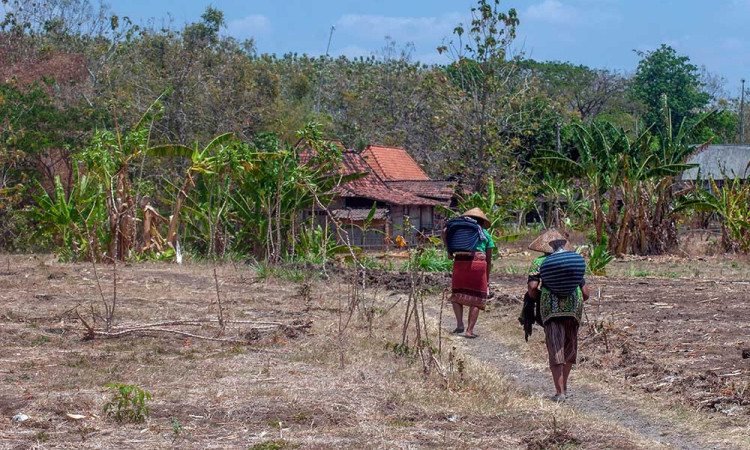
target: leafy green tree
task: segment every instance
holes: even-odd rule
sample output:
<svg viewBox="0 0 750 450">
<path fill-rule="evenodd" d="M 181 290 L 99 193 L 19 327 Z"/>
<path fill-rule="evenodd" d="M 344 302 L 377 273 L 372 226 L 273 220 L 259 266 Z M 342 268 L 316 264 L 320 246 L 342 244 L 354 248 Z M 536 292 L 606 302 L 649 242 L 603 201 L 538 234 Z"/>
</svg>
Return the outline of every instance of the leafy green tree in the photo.
<svg viewBox="0 0 750 450">
<path fill-rule="evenodd" d="M 543 91 L 547 93 L 551 101 L 560 103 L 562 107 L 574 114 L 582 121 L 590 121 L 598 117 L 601 113 L 621 106 L 624 101 L 626 82 L 625 78 L 617 73 L 607 70 L 593 69 L 583 65 L 577 65 L 567 62 L 539 62 L 527 59 L 520 64 L 522 68 L 531 72 L 538 80 Z"/>
<path fill-rule="evenodd" d="M 680 55 L 670 46 L 663 44 L 656 50 L 648 52 L 637 52 L 641 58 L 636 73 L 631 83 L 630 92 L 632 98 L 643 103 L 647 109 L 644 118 L 646 125 L 655 124 L 656 131 L 662 131 L 666 128 L 664 116 L 667 111 L 671 111 L 671 120 L 676 124 L 680 124 L 686 119 L 695 117 L 699 109 L 707 105 L 710 98 L 709 94 L 703 91 L 698 67 L 690 63 L 689 57 Z"/>
<path fill-rule="evenodd" d="M 514 141 L 520 131 L 523 113 L 526 84 L 524 78 L 518 76 L 518 58 L 511 55 L 511 45 L 516 35 L 516 28 L 519 22 L 515 9 L 500 10 L 500 0 L 479 0 L 472 10 L 472 20 L 466 27 L 459 25 L 454 30 L 454 40 L 438 48 L 440 53 L 448 52 L 455 61 L 446 70 L 453 89 L 446 89 L 439 117 L 446 142 L 454 155 L 452 163 L 457 177 L 461 178 L 476 192 L 486 187 L 481 184 L 486 180 L 494 178 L 500 168 L 508 165 Z"/>
</svg>

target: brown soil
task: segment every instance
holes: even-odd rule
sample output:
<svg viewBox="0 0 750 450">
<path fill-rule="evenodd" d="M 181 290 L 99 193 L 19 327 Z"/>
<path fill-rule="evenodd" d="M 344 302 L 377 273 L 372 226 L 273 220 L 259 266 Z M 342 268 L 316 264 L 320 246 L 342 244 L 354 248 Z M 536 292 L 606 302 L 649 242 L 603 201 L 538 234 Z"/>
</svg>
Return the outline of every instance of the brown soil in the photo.
<svg viewBox="0 0 750 450">
<path fill-rule="evenodd" d="M 750 297 L 750 281 L 671 279 L 649 277 L 629 278 L 613 278 L 595 277 L 588 280 L 592 295 L 586 306 L 586 316 L 580 333 L 581 351 L 581 366 L 601 371 L 613 379 L 650 392 L 672 394 L 664 397 L 695 408 L 735 415 L 750 415 L 750 360 L 743 358 L 743 350 L 750 347 L 750 309 L 745 301 Z M 524 275 L 496 277 L 496 291 L 521 291 L 525 283 Z"/>
</svg>

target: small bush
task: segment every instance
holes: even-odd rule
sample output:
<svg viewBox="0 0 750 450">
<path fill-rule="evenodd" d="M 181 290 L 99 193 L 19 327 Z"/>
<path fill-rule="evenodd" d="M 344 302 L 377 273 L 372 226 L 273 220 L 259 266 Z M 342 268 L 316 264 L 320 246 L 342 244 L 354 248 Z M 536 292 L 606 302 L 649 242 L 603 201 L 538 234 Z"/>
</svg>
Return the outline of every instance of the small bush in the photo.
<svg viewBox="0 0 750 450">
<path fill-rule="evenodd" d="M 448 258 L 444 250 L 440 250 L 436 248 L 428 248 L 411 257 L 406 266 L 405 270 L 411 270 L 412 268 L 416 268 L 416 270 L 427 272 L 447 272 L 452 270 L 453 266 L 453 261 Z"/>
<path fill-rule="evenodd" d="M 107 383 L 105 386 L 110 390 L 112 397 L 104 406 L 103 410 L 109 418 L 113 418 L 119 422 L 128 421 L 126 422 L 143 423 L 150 414 L 150 410 L 146 404 L 152 398 L 151 394 L 134 385 L 127 385 L 116 383 Z"/>
<path fill-rule="evenodd" d="M 615 258 L 606 249 L 606 244 L 598 244 L 593 249 L 589 258 L 588 265 L 588 269 L 591 274 L 606 276 L 606 266 Z"/>
<path fill-rule="evenodd" d="M 299 448 L 299 444 L 297 444 L 281 439 L 278 440 L 271 440 L 256 444 L 250 447 L 249 446 L 249 450 L 279 450 Z"/>
</svg>

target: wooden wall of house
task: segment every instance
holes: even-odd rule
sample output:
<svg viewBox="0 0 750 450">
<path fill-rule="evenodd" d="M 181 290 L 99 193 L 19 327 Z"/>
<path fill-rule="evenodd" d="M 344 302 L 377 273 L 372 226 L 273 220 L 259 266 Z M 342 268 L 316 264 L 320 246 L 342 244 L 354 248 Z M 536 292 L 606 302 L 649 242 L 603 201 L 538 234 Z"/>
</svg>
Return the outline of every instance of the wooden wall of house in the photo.
<svg viewBox="0 0 750 450">
<path fill-rule="evenodd" d="M 395 243 L 395 238 L 400 235 L 404 237 L 408 244 L 417 244 L 418 231 L 425 231 L 427 235 L 437 232 L 440 225 L 439 221 L 435 216 L 435 211 L 434 207 L 429 205 L 415 206 L 409 206 L 391 205 L 392 237 Z M 408 230 L 404 230 L 404 216 L 409 215 L 412 229 Z"/>
<path fill-rule="evenodd" d="M 410 246 L 418 243 L 418 230 L 423 230 L 428 235 L 438 233 L 444 222 L 436 213 L 435 208 L 429 205 L 417 206 L 390 205 L 386 206 L 389 210 L 390 223 L 386 227 L 384 223 L 379 223 L 376 228 L 388 233 L 391 242 L 395 244 L 396 236 L 402 236 Z M 365 238 L 367 242 L 366 247 L 371 249 L 378 247 L 384 248 L 383 233 L 369 232 Z M 339 198 L 334 200 L 329 209 L 340 209 L 346 207 L 344 200 Z M 324 212 L 316 210 L 315 214 L 319 224 L 324 227 L 327 218 Z M 360 232 L 352 230 L 350 235 L 354 241 L 360 242 L 362 237 Z M 404 231 L 404 218 L 409 215 L 412 228 Z M 308 219 L 313 211 L 306 211 L 302 213 L 303 220 Z M 329 222 L 329 226 L 334 225 Z"/>
</svg>

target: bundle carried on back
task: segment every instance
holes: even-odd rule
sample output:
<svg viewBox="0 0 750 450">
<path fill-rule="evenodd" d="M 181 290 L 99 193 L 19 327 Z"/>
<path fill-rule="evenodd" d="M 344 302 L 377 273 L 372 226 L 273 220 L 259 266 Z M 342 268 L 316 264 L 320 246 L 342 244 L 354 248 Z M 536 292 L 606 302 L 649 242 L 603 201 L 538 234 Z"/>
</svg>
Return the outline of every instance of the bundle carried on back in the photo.
<svg viewBox="0 0 750 450">
<path fill-rule="evenodd" d="M 571 251 L 559 251 L 546 257 L 540 268 L 540 275 L 543 285 L 553 293 L 560 296 L 567 296 L 573 293 L 578 286 L 583 282 L 586 267 L 584 258 L 578 253 Z"/>
<path fill-rule="evenodd" d="M 481 227 L 477 221 L 470 217 L 462 216 L 449 220 L 446 224 L 446 244 L 448 253 L 453 254 L 457 252 L 473 252 L 476 248 L 480 241 L 486 239 Z"/>
</svg>

